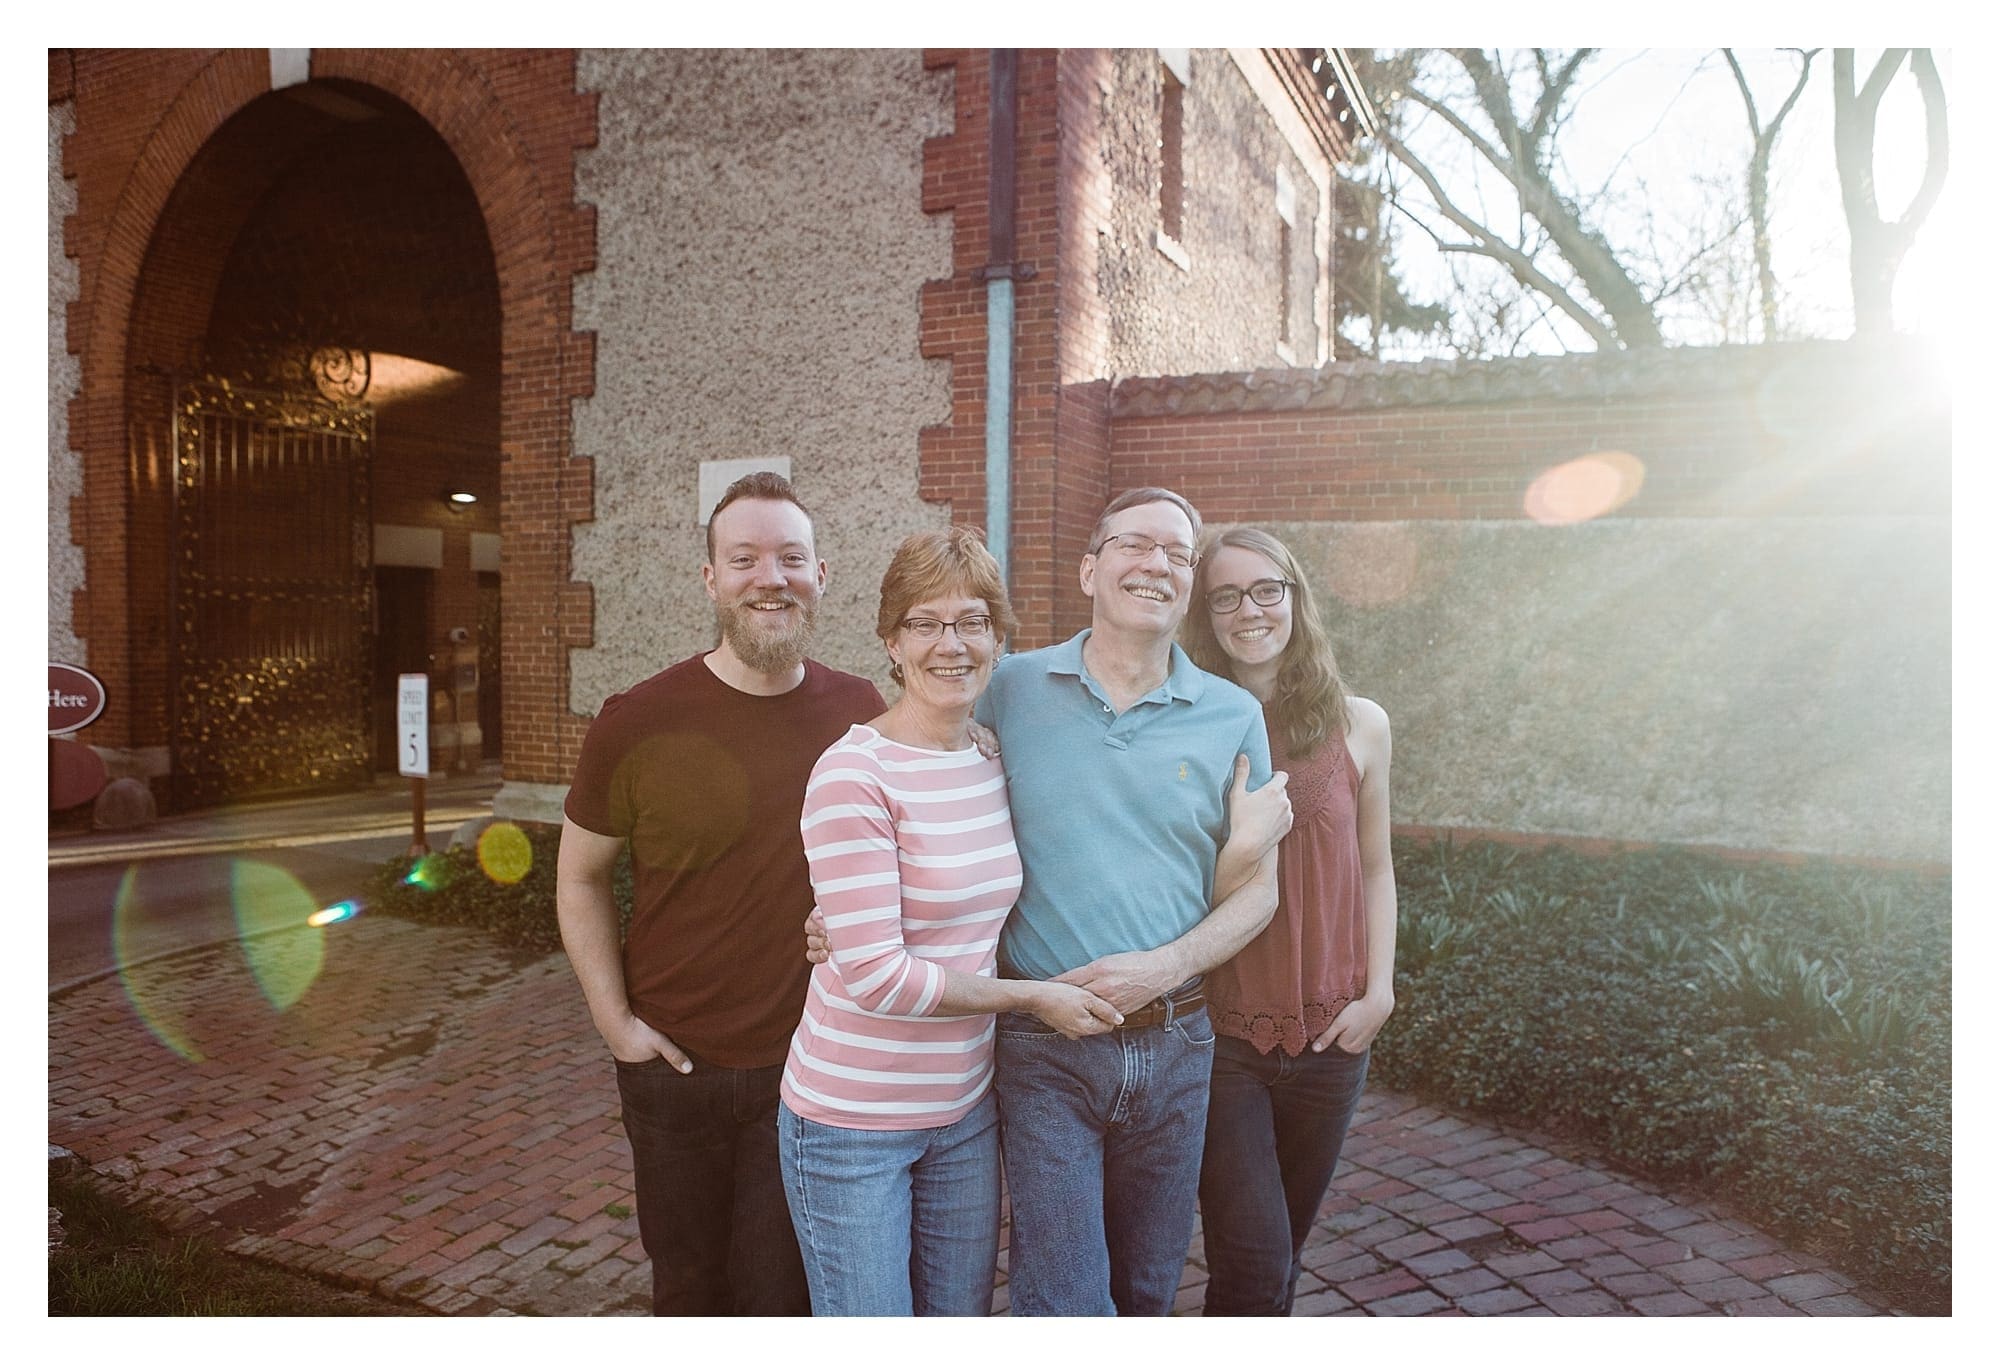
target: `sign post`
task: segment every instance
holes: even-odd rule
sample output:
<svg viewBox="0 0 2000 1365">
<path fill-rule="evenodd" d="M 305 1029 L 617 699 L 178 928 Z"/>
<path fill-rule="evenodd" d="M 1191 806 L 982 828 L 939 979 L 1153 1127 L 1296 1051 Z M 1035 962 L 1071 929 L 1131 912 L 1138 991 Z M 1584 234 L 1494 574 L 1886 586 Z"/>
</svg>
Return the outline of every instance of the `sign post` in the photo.
<svg viewBox="0 0 2000 1365">
<path fill-rule="evenodd" d="M 413 832 L 410 856 L 421 857 L 429 852 L 424 825 L 425 786 L 429 770 L 428 718 L 429 714 L 429 677 L 423 673 L 399 674 L 397 711 L 399 772 L 412 778 Z"/>
</svg>

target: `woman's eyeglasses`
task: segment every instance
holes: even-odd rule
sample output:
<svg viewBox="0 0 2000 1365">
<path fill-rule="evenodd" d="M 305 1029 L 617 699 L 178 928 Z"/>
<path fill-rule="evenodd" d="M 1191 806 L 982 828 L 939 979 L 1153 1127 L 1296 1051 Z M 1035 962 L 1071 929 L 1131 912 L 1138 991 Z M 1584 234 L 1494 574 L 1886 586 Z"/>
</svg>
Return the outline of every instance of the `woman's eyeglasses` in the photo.
<svg viewBox="0 0 2000 1365">
<path fill-rule="evenodd" d="M 1246 589 L 1231 586 L 1214 589 L 1206 595 L 1208 609 L 1215 614 L 1229 614 L 1238 610 L 1246 594 L 1254 604 L 1266 607 L 1275 606 L 1284 599 L 1288 590 L 1295 586 L 1289 580 L 1263 579 L 1253 583 Z"/>
<path fill-rule="evenodd" d="M 989 614 L 966 615 L 954 621 L 944 621 L 927 617 L 909 617 L 899 623 L 912 638 L 923 641 L 933 641 L 939 639 L 946 628 L 952 628 L 960 641 L 986 638 L 992 633 L 993 619 Z"/>
</svg>

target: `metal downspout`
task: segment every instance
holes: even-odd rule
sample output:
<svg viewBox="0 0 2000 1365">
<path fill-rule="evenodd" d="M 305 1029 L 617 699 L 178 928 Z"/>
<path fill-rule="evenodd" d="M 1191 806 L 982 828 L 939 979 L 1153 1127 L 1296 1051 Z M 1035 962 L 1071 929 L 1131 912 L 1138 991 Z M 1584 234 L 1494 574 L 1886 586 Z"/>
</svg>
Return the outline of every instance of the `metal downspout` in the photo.
<svg viewBox="0 0 2000 1365">
<path fill-rule="evenodd" d="M 1015 337 L 1015 282 L 1034 277 L 1035 267 L 1016 261 L 1016 131 L 1018 104 L 1018 50 L 997 48 L 990 53 L 989 117 L 989 262 L 976 273 L 986 284 L 987 337 L 985 459 L 987 541 L 1005 580 L 1011 584 L 1011 549 L 1012 409 Z"/>
</svg>

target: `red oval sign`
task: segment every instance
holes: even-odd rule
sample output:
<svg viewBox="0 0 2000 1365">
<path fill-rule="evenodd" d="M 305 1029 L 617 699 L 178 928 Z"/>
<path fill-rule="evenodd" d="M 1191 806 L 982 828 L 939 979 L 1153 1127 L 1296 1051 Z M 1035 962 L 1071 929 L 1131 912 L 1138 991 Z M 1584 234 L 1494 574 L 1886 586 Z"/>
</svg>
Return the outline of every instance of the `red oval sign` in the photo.
<svg viewBox="0 0 2000 1365">
<path fill-rule="evenodd" d="M 48 666 L 49 690 L 49 734 L 53 736 L 71 733 L 91 724 L 104 712 L 108 698 L 104 684 L 90 672 L 75 666 L 51 662 Z"/>
<path fill-rule="evenodd" d="M 59 742 L 52 740 L 49 746 L 49 802 L 51 810 L 67 810 L 95 799 L 106 785 L 108 775 L 103 760 L 91 746 L 81 741 L 64 739 Z"/>
</svg>

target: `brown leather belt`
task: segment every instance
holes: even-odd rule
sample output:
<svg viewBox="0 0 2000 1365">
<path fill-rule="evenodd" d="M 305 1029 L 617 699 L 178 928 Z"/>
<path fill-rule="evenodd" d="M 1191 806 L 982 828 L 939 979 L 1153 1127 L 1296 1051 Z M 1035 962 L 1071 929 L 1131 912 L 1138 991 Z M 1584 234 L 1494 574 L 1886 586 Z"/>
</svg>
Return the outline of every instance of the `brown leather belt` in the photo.
<svg viewBox="0 0 2000 1365">
<path fill-rule="evenodd" d="M 1174 1019 L 1186 1016 L 1203 1007 L 1206 1000 L 1198 987 L 1176 995 L 1161 996 L 1127 1013 L 1122 1024 L 1115 1027 L 1120 1030 L 1127 1030 L 1166 1026 Z"/>
</svg>

